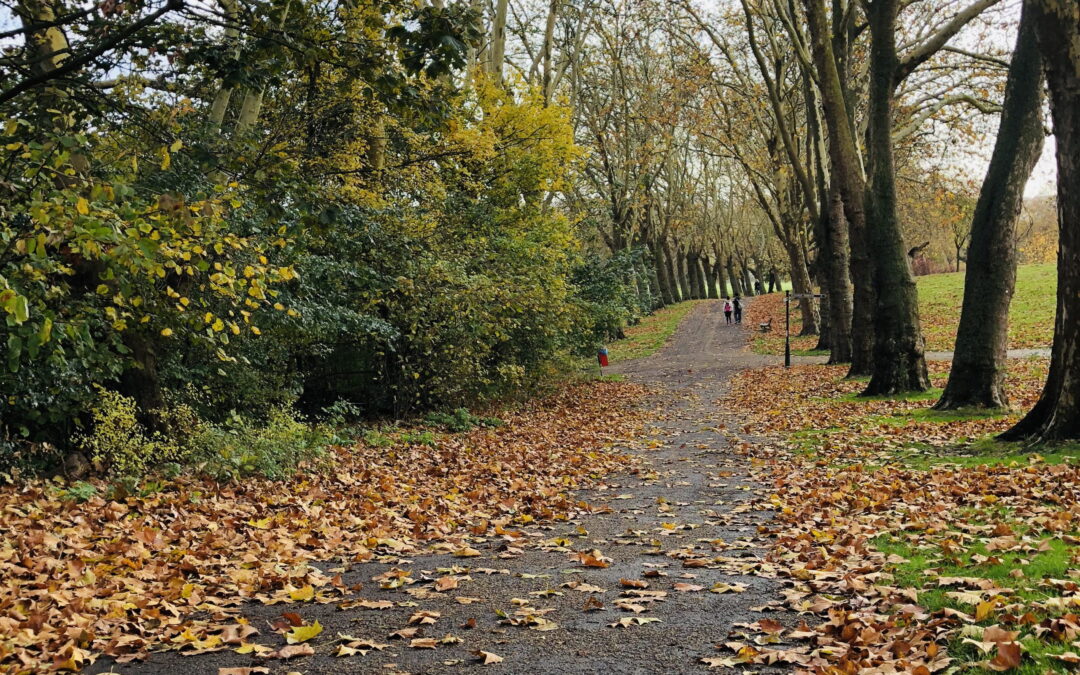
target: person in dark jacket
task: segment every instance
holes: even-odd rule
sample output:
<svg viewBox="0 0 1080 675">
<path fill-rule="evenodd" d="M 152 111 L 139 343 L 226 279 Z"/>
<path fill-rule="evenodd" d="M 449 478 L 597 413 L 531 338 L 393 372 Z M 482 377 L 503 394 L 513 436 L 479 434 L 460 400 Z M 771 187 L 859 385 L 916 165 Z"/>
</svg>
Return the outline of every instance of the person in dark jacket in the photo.
<svg viewBox="0 0 1080 675">
<path fill-rule="evenodd" d="M 734 299 L 732 304 L 733 308 L 734 319 L 736 324 L 741 324 L 742 314 L 742 304 L 741 299 L 739 295 L 735 295 Z"/>
</svg>

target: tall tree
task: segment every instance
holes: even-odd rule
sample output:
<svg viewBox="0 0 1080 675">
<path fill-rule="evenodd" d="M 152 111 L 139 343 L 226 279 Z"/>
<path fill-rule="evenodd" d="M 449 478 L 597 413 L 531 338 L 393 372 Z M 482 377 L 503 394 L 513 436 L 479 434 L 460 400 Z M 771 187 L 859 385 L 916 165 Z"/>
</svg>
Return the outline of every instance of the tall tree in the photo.
<svg viewBox="0 0 1080 675">
<path fill-rule="evenodd" d="M 1040 399 L 1029 413 L 1001 437 L 1007 440 L 1027 439 L 1047 441 L 1080 438 L 1080 4 L 1072 0 L 1033 0 L 1031 6 L 1050 95 L 1050 106 L 1056 143 L 1059 243 L 1057 274 L 1058 278 L 1056 319 L 1049 374 Z"/>
<path fill-rule="evenodd" d="M 1042 65 L 1035 33 L 1033 0 L 1026 0 L 1023 6 L 1017 41 L 1009 70 L 1000 124 L 994 150 L 980 193 L 971 225 L 963 305 L 948 384 L 935 408 L 941 410 L 974 407 L 998 408 L 1009 405 L 1004 387 L 1008 344 L 1008 314 L 1015 283 L 1017 259 L 1016 225 L 1023 203 L 1024 188 L 1041 153 L 1044 135 L 1042 117 L 1043 93 Z"/>
</svg>

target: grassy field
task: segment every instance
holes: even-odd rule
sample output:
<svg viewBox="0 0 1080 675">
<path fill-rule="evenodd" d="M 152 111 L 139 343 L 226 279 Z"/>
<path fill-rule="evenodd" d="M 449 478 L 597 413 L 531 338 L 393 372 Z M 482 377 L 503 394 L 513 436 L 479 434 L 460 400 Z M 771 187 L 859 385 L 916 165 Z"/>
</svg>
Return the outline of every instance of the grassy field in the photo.
<svg viewBox="0 0 1080 675">
<path fill-rule="evenodd" d="M 1056 294 L 1056 266 L 1052 264 L 1022 266 L 1018 268 L 1016 290 L 1010 309 L 1009 344 L 1014 349 L 1049 347 L 1052 341 Z M 952 351 L 958 324 L 963 295 L 964 272 L 946 274 L 930 275 L 917 278 L 920 303 L 920 313 L 929 350 Z"/>
<path fill-rule="evenodd" d="M 1052 264 L 1020 266 L 1018 270 L 1015 294 L 1010 309 L 1009 344 L 1013 349 L 1040 348 L 1049 347 L 1052 341 L 1056 294 L 1056 266 Z M 929 351 L 952 351 L 954 343 L 963 299 L 964 272 L 922 276 L 917 278 L 921 320 Z M 770 334 L 755 335 L 751 345 L 757 353 L 781 354 L 783 350 L 784 307 L 782 294 L 771 294 L 754 298 L 747 313 L 747 322 L 752 326 L 773 318 L 773 330 Z M 807 353 L 817 342 L 816 336 L 792 339 L 793 353 Z M 801 323 L 797 309 L 793 305 L 791 330 L 794 337 L 801 329 Z"/>
<path fill-rule="evenodd" d="M 646 357 L 652 355 L 665 345 L 676 330 L 681 322 L 694 306 L 703 301 L 685 301 L 663 308 L 642 319 L 640 323 L 625 330 L 626 337 L 608 345 L 609 357 L 612 363 Z"/>
</svg>

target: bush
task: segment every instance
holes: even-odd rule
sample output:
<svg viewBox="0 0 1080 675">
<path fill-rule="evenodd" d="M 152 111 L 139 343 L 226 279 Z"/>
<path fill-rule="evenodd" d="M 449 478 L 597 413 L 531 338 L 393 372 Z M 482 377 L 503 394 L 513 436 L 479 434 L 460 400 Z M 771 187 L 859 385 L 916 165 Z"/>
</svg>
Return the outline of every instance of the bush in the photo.
<svg viewBox="0 0 1080 675">
<path fill-rule="evenodd" d="M 144 475 L 148 466 L 180 460 L 184 454 L 180 445 L 159 433 L 149 433 L 137 418 L 137 407 L 134 400 L 119 393 L 97 386 L 98 397 L 91 407 L 92 429 L 90 433 L 77 436 L 76 442 L 89 456 L 93 464 L 101 470 L 115 477 L 138 477 Z"/>
<path fill-rule="evenodd" d="M 451 432 L 461 432 L 468 431 L 478 426 L 491 427 L 498 427 L 504 424 L 502 420 L 494 417 L 480 417 L 473 415 L 466 409 L 458 408 L 451 413 L 441 412 L 430 413 L 424 420 L 430 424 L 440 426 Z"/>
<path fill-rule="evenodd" d="M 265 422 L 254 420 L 234 414 L 228 422 L 221 425 L 203 424 L 190 440 L 192 460 L 201 470 L 218 479 L 233 479 L 254 475 L 275 479 L 289 477 L 304 463 L 320 467 L 327 456 L 326 447 L 333 439 L 326 429 L 310 425 L 289 408 L 280 407 L 272 410 Z"/>
</svg>

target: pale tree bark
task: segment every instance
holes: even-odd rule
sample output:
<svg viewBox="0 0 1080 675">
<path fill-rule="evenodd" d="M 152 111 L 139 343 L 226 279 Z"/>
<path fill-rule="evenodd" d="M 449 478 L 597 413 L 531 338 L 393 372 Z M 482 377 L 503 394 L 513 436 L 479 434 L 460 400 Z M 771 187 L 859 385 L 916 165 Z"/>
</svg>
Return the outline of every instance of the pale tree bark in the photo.
<svg viewBox="0 0 1080 675">
<path fill-rule="evenodd" d="M 542 88 L 545 107 L 551 104 L 554 92 L 554 78 L 552 56 L 554 37 L 554 30 L 559 8 L 559 0 L 551 0 L 545 27 L 544 39 L 541 48 L 542 74 Z"/>
<path fill-rule="evenodd" d="M 237 135 L 242 135 L 249 131 L 258 120 L 262 108 L 265 91 L 265 85 L 261 84 L 246 91 L 237 119 L 235 130 Z M 277 26 L 279 31 L 285 27 L 290 9 L 291 2 L 285 4 Z"/>
<path fill-rule="evenodd" d="M 934 407 L 940 411 L 967 407 L 1000 408 L 1009 405 L 1005 387 L 1008 341 L 1008 315 L 1015 284 L 1017 258 L 1016 225 L 1023 203 L 1024 189 L 1042 150 L 1044 135 L 1042 115 L 1043 87 L 1042 67 L 1033 18 L 1032 0 L 1026 0 L 1023 6 L 1017 41 L 1010 65 L 1000 123 L 993 153 L 972 219 L 962 311 L 948 383 L 941 398 Z"/>
<path fill-rule="evenodd" d="M 506 26 L 508 7 L 508 0 L 496 0 L 494 14 L 492 18 L 491 36 L 488 63 L 488 71 L 497 84 L 501 85 L 503 80 L 503 71 L 505 59 L 506 31 Z"/>
<path fill-rule="evenodd" d="M 1001 437 L 1007 440 L 1053 441 L 1080 438 L 1080 4 L 1072 0 L 1035 0 L 1031 6 L 1050 95 L 1050 103 L 1056 146 L 1059 242 L 1057 265 L 1057 309 L 1049 374 L 1039 401 L 1021 421 Z"/>
<path fill-rule="evenodd" d="M 670 274 L 670 269 L 664 258 L 663 251 L 661 247 L 654 238 L 649 244 L 654 266 L 658 279 L 658 284 L 663 302 L 667 305 L 672 304 L 677 301 L 677 293 L 673 289 Z"/>
<path fill-rule="evenodd" d="M 219 131 L 222 125 L 230 103 L 234 88 L 223 83 L 216 94 L 211 106 L 209 117 L 210 124 L 213 130 Z M 228 25 L 224 32 L 226 41 L 238 42 L 233 51 L 233 58 L 239 57 L 239 31 L 236 26 L 237 14 L 237 7 L 234 0 L 220 0 L 220 4 L 224 12 Z"/>
</svg>

